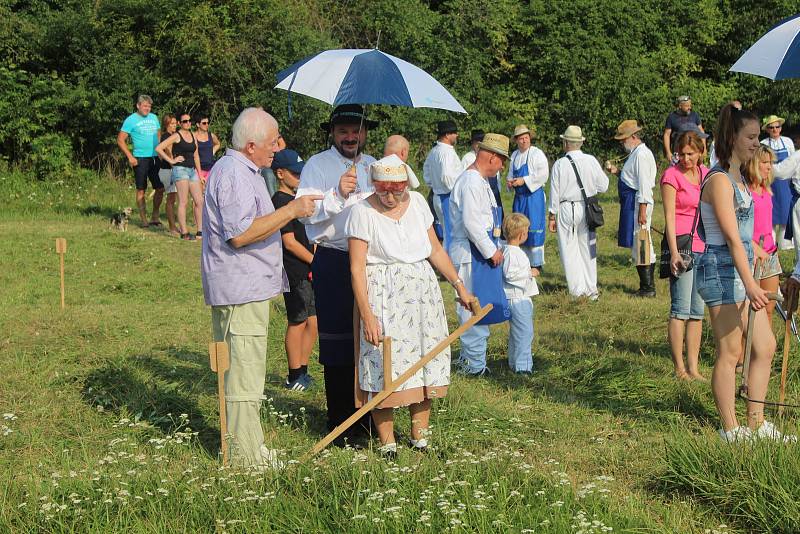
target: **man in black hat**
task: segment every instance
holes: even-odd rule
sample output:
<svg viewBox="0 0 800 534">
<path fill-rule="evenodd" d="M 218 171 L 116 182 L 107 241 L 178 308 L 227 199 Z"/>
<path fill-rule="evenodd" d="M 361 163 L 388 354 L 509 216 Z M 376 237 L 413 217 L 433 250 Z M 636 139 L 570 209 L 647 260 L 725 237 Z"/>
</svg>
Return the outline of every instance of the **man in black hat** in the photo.
<svg viewBox="0 0 800 534">
<path fill-rule="evenodd" d="M 439 221 L 443 222 L 444 246 L 446 251 L 450 238 L 449 196 L 456 180 L 462 171 L 461 162 L 455 150 L 454 146 L 458 138 L 457 125 L 451 120 L 437 122 L 437 141 L 429 153 L 423 165 L 423 177 L 425 181 L 431 188 L 434 194 L 433 203 L 435 214 Z"/>
<path fill-rule="evenodd" d="M 323 366 L 327 406 L 327 424 L 330 431 L 343 422 L 356 411 L 354 396 L 354 304 L 345 224 L 353 205 L 370 195 L 373 190 L 369 177 L 369 167 L 376 159 L 361 152 L 365 145 L 368 130 L 378 124 L 366 119 L 363 109 L 359 104 L 338 105 L 333 111 L 328 122 L 321 124 L 321 128 L 331 136 L 333 145 L 329 149 L 314 155 L 308 159 L 302 171 L 296 197 L 311 195 L 323 195 L 323 200 L 317 201 L 314 215 L 300 220 L 306 225 L 306 232 L 310 241 L 318 245 L 311 266 L 318 324 L 320 361 Z M 345 436 L 352 438 L 367 429 L 370 421 L 368 415 Z"/>
</svg>

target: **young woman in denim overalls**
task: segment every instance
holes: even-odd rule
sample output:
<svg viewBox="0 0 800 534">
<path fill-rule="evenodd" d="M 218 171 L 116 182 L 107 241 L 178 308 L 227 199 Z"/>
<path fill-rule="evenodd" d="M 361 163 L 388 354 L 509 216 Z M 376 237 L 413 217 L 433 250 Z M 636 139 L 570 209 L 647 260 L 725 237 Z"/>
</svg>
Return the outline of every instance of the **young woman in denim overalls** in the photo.
<svg viewBox="0 0 800 534">
<path fill-rule="evenodd" d="M 765 399 L 776 342 L 764 309 L 769 301 L 765 292 L 754 278 L 751 269 L 753 254 L 752 243 L 754 212 L 752 198 L 741 174 L 740 168 L 751 159 L 759 144 L 759 126 L 757 116 L 727 105 L 721 110 L 717 124 L 716 147 L 719 165 L 710 171 L 701 191 L 700 233 L 706 244 L 705 252 L 699 256 L 695 270 L 695 281 L 700 295 L 708 306 L 714 335 L 717 354 L 712 376 L 712 391 L 722 422 L 719 434 L 726 442 L 739 442 L 759 438 L 768 438 L 782 441 L 797 440 L 795 436 L 784 436 L 770 423 L 764 419 L 762 403 L 747 402 L 747 426 L 740 426 L 736 416 L 735 405 L 736 384 L 735 369 L 742 350 L 742 337 L 747 328 L 748 302 L 756 310 L 748 381 L 750 398 L 760 400 Z"/>
</svg>

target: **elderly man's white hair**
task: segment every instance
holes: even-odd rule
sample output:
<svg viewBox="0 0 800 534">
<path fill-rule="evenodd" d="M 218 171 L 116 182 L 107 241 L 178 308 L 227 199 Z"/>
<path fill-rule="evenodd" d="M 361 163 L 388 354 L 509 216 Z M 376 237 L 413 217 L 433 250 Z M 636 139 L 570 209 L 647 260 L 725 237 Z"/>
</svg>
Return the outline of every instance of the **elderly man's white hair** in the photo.
<svg viewBox="0 0 800 534">
<path fill-rule="evenodd" d="M 248 142 L 259 144 L 273 131 L 277 132 L 278 126 L 277 121 L 269 114 L 261 108 L 250 107 L 243 110 L 232 125 L 231 144 L 232 148 L 239 151 L 243 150 Z"/>
<path fill-rule="evenodd" d="M 578 150 L 582 149 L 583 141 L 568 141 L 564 140 L 563 143 L 565 151 L 566 152 L 574 150 Z"/>
</svg>

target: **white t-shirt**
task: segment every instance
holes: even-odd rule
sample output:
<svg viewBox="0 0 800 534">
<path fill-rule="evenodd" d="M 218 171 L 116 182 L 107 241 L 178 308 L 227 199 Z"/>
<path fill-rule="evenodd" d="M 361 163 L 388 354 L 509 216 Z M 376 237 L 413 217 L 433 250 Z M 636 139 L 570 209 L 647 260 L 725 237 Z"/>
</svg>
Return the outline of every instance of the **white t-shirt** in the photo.
<svg viewBox="0 0 800 534">
<path fill-rule="evenodd" d="M 508 244 L 504 247 L 503 254 L 503 261 L 502 265 L 503 273 L 504 290 L 506 297 L 510 299 L 531 297 L 539 294 L 538 286 L 532 274 L 531 269 L 530 261 L 526 253 L 518 246 Z"/>
<path fill-rule="evenodd" d="M 353 237 L 368 242 L 366 263 L 373 264 L 414 263 L 427 259 L 432 254 L 432 247 L 428 235 L 428 229 L 433 225 L 433 218 L 425 198 L 417 192 L 409 191 L 410 201 L 406 211 L 398 221 L 382 214 L 372 207 L 367 200 L 363 200 L 354 206 L 348 218 L 345 231 L 348 237 Z"/>
</svg>

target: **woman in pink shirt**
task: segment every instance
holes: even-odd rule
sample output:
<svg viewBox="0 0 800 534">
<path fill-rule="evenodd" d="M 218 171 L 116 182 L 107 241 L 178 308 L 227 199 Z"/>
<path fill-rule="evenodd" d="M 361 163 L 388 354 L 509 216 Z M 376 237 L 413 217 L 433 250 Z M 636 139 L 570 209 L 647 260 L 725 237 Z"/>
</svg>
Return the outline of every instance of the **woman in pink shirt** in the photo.
<svg viewBox="0 0 800 534">
<path fill-rule="evenodd" d="M 697 231 L 697 213 L 700 196 L 700 186 L 709 169 L 700 163 L 704 152 L 703 134 L 688 130 L 678 137 L 675 149 L 678 156 L 678 162 L 665 170 L 660 182 L 665 218 L 665 232 L 661 250 L 670 250 L 670 284 L 671 306 L 668 333 L 675 374 L 678 379 L 707 381 L 699 371 L 699 355 L 705 306 L 695 287 L 693 272 L 687 272 L 683 254 L 693 256 L 703 253 L 705 246 Z M 678 250 L 678 236 L 691 235 L 691 250 Z M 684 343 L 686 347 L 686 365 L 683 358 Z"/>
<path fill-rule="evenodd" d="M 757 263 L 755 274 L 761 288 L 768 292 L 777 292 L 779 285 L 779 275 L 782 271 L 777 252 L 777 246 L 772 235 L 773 225 L 772 215 L 773 203 L 771 184 L 773 180 L 772 165 L 776 158 L 775 154 L 768 146 L 760 146 L 744 169 L 744 177 L 751 192 L 754 204 L 754 222 L 753 241 L 754 257 Z M 771 300 L 767 307 L 768 317 L 771 325 L 772 315 L 776 302 Z"/>
</svg>

